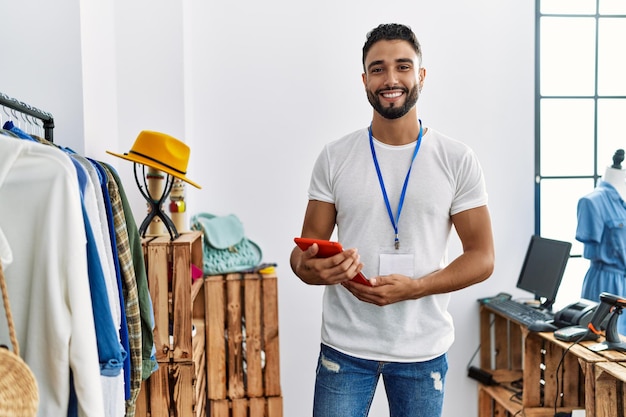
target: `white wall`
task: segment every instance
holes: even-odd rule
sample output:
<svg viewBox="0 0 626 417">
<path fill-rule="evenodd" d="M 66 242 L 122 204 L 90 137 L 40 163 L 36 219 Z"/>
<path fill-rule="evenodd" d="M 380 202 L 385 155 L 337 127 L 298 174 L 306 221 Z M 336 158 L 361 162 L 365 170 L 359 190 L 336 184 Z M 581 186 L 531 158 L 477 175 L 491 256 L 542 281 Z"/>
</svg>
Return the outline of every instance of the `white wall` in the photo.
<svg viewBox="0 0 626 417">
<path fill-rule="evenodd" d="M 319 337 L 321 289 L 305 286 L 291 273 L 288 262 L 293 237 L 300 233 L 311 166 L 324 144 L 368 123 L 372 114 L 361 84 L 361 49 L 367 31 L 382 22 L 398 21 L 412 26 L 423 46 L 426 83 L 418 105 L 423 123 L 469 144 L 479 155 L 486 175 L 497 250 L 496 272 L 489 281 L 454 294 L 451 309 L 457 328 L 457 340 L 451 350 L 444 416 L 471 415 L 476 408 L 476 384 L 466 377 L 465 367 L 478 345 L 477 298 L 505 290 L 514 293 L 515 280 L 533 227 L 534 2 L 448 0 L 439 2 L 392 0 L 382 3 L 369 0 L 319 1 L 308 4 L 286 0 L 223 2 L 181 1 L 75 1 L 53 2 L 27 0 L 23 2 L 9 2 L 14 19 L 4 19 L 0 34 L 14 59 L 3 59 L 0 68 L 0 90 L 55 114 L 57 142 L 71 145 L 93 158 L 113 163 L 122 175 L 140 223 L 146 210 L 132 178 L 131 164 L 105 154 L 104 150 L 127 152 L 141 129 L 159 130 L 185 140 L 192 148 L 188 177 L 204 186 L 200 191 L 187 186 L 189 212 L 236 213 L 244 223 L 248 235 L 263 247 L 265 260 L 278 262 L 281 366 L 285 417 L 310 415 Z M 388 416 L 383 397 L 377 395 L 371 416 Z M 36 43 L 45 43 L 48 49 L 39 55 Z M 452 238 L 451 251 L 458 254 L 458 242 Z M 29 23 L 26 37 L 23 24 Z"/>
<path fill-rule="evenodd" d="M 66 138 L 63 143 L 78 152 L 83 153 L 83 108 L 80 47 L 80 18 L 77 0 L 61 0 L 52 2 L 44 0 L 27 0 L 18 2 L 3 2 L 0 8 L 3 22 L 0 26 L 0 91 L 11 97 L 53 114 L 56 125 L 53 133 L 60 138 Z M 0 109 L 0 120 L 6 121 L 6 115 Z"/>
</svg>

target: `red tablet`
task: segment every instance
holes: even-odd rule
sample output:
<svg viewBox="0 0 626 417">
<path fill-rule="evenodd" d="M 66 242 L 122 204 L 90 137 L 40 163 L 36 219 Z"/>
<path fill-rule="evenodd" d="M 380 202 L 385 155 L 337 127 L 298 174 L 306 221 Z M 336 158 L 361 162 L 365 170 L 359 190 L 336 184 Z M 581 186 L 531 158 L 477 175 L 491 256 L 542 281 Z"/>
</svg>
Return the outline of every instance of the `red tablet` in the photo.
<svg viewBox="0 0 626 417">
<path fill-rule="evenodd" d="M 319 248 L 317 256 L 323 258 L 330 257 L 343 251 L 342 245 L 338 242 L 326 240 L 310 238 L 304 238 L 296 237 L 294 240 L 298 247 L 303 250 L 308 249 L 313 243 L 317 243 Z M 360 272 L 350 280 L 361 284 L 371 286 L 371 284 L 367 278 Z"/>
</svg>

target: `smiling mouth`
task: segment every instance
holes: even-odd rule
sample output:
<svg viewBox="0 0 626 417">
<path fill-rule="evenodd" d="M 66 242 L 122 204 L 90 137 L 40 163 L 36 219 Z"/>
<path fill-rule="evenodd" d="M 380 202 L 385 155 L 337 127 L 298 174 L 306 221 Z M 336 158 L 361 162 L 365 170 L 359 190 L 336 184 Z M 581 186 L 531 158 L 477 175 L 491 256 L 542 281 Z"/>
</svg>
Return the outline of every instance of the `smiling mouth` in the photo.
<svg viewBox="0 0 626 417">
<path fill-rule="evenodd" d="M 404 93 L 402 92 L 395 91 L 393 92 L 388 92 L 380 94 L 385 98 L 388 99 L 393 99 L 399 97 Z"/>
</svg>

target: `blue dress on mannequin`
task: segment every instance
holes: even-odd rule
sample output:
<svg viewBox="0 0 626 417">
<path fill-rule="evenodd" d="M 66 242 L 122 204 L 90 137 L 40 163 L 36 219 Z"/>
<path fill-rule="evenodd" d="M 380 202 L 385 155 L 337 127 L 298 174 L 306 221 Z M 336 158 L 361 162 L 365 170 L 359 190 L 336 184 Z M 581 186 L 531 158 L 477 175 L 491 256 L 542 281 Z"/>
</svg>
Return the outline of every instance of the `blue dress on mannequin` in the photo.
<svg viewBox="0 0 626 417">
<path fill-rule="evenodd" d="M 576 239 L 584 244 L 583 257 L 590 260 L 590 266 L 584 278 L 581 297 L 598 302 L 600 293 L 607 292 L 620 296 L 626 296 L 626 203 L 617 189 L 626 188 L 626 171 L 620 169 L 621 165 L 614 165 L 607 169 L 607 174 L 593 191 L 579 200 L 577 210 L 578 224 L 576 234 Z M 618 330 L 620 334 L 626 335 L 626 318 L 620 317 L 618 321 Z"/>
</svg>

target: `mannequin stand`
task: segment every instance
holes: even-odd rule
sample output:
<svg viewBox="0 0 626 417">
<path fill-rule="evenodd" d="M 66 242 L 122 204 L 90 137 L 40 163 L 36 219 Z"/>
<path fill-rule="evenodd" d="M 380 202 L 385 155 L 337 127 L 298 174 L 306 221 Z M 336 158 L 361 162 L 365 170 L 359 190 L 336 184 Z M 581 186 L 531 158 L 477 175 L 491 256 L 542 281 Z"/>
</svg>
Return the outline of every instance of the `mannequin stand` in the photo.
<svg viewBox="0 0 626 417">
<path fill-rule="evenodd" d="M 185 220 L 186 209 L 184 187 L 184 182 L 176 177 L 174 180 L 170 195 L 169 213 L 174 224 L 179 232 L 183 232 L 187 231 Z"/>
<path fill-rule="evenodd" d="M 170 236 L 170 240 L 174 240 L 180 236 L 172 220 L 162 211 L 163 203 L 171 192 L 174 181 L 174 177 L 168 174 L 166 174 L 165 186 L 161 195 L 158 200 L 151 196 L 149 190 L 146 178 L 145 165 L 143 165 L 142 173 L 143 185 L 141 183 L 139 179 L 138 169 L 137 165 L 142 165 L 134 162 L 134 174 L 137 185 L 141 193 L 146 200 L 149 208 L 147 217 L 144 219 L 139 229 L 139 233 L 144 238 L 148 227 L 155 218 L 161 219 Z"/>
</svg>

